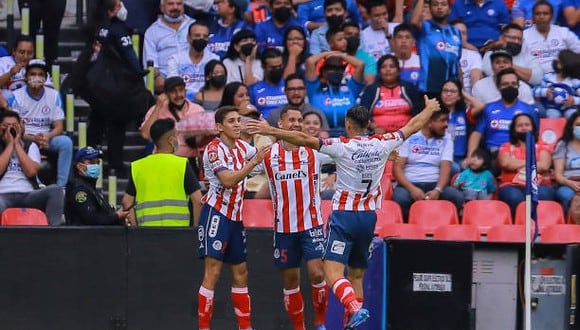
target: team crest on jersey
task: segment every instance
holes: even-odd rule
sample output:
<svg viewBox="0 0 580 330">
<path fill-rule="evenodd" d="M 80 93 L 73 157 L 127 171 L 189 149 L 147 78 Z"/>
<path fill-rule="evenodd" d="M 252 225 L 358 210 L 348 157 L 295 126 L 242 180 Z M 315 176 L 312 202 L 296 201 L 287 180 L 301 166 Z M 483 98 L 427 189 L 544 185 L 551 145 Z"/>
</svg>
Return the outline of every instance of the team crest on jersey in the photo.
<svg viewBox="0 0 580 330">
<path fill-rule="evenodd" d="M 418 154 L 422 154 L 422 149 L 423 149 L 421 145 L 413 145 L 411 148 L 411 152 L 414 153 Z"/>
<path fill-rule="evenodd" d="M 440 41 L 436 43 L 436 48 L 439 50 L 444 50 L 445 48 L 445 43 L 442 41 Z"/>
<path fill-rule="evenodd" d="M 412 72 L 411 75 L 410 75 L 413 80 L 417 80 L 419 75 L 419 73 L 417 72 Z"/>
<path fill-rule="evenodd" d="M 347 86 L 341 86 L 340 89 L 341 92 L 347 92 L 349 91 Z"/>
<path fill-rule="evenodd" d="M 50 108 L 47 106 L 43 106 L 41 110 L 42 114 L 48 114 L 50 112 Z"/>
<path fill-rule="evenodd" d="M 493 16 L 495 14 L 495 10 L 493 9 L 489 9 L 487 12 L 488 16 Z"/>
<path fill-rule="evenodd" d="M 220 251 L 222 248 L 222 242 L 218 240 L 217 240 L 212 243 L 212 248 L 217 251 Z"/>
<path fill-rule="evenodd" d="M 550 42 L 551 46 L 557 46 L 559 45 L 559 41 L 556 39 L 552 39 Z"/>
</svg>

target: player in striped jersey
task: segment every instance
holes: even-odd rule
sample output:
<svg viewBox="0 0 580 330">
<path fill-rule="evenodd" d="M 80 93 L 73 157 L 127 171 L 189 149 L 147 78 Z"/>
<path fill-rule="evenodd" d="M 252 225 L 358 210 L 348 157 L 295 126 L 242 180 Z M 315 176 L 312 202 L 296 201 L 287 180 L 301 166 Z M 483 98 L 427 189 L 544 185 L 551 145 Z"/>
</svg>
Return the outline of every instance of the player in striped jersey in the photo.
<svg viewBox="0 0 580 330">
<path fill-rule="evenodd" d="M 283 281 L 284 305 L 295 330 L 305 330 L 304 317 L 304 303 L 302 294 L 300 290 L 300 265 L 303 257 L 306 262 L 312 290 L 311 295 L 315 313 L 315 330 L 325 330 L 325 317 L 327 306 L 328 289 L 324 279 L 322 257 L 324 246 L 323 222 L 320 213 L 319 168 L 318 152 L 308 147 L 297 146 L 279 139 L 272 146 L 269 152 L 265 155 L 263 163 L 269 182 L 275 212 L 274 237 L 274 257 L 276 266 L 280 268 Z M 286 108 L 281 111 L 278 126 L 283 129 L 291 131 L 302 131 L 302 114 L 300 110 Z"/>
<path fill-rule="evenodd" d="M 425 98 L 425 109 L 413 118 L 397 132 L 380 135 L 367 136 L 370 114 L 366 108 L 357 105 L 349 110 L 346 115 L 345 126 L 348 137 L 319 139 L 300 132 L 287 131 L 271 127 L 264 121 L 253 121 L 247 124 L 252 132 L 271 135 L 296 145 L 304 145 L 329 155 L 334 159 L 337 167 L 337 190 L 333 198 L 333 211 L 329 219 L 324 257 L 324 270 L 326 281 L 350 315 L 344 329 L 354 329 L 367 320 L 369 316 L 368 310 L 362 308 L 363 293 L 362 280 L 367 267 L 376 219 L 375 209 L 380 207 L 381 196 L 380 181 L 386 162 L 391 152 L 403 143 L 404 139 L 417 131 L 426 124 L 433 112 L 441 110 L 437 100 Z M 348 265 L 348 279 L 344 278 L 345 265 Z"/>
<path fill-rule="evenodd" d="M 200 257 L 205 258 L 204 263 L 205 268 L 203 281 L 198 293 L 198 324 L 200 330 L 205 330 L 209 329 L 214 304 L 213 299 L 215 287 L 224 262 L 231 264 L 231 270 L 233 279 L 231 295 L 238 324 L 240 330 L 252 329 L 250 317 L 251 313 L 250 298 L 247 285 L 246 244 L 244 227 L 242 221 L 243 198 L 246 184 L 246 178 L 255 167 L 262 162 L 264 154 L 269 150 L 265 147 L 259 151 L 245 142 L 239 139 L 241 127 L 238 108 L 234 106 L 225 106 L 217 109 L 215 115 L 216 127 L 220 134 L 207 145 L 203 158 L 203 163 L 205 174 L 210 183 L 209 191 L 203 198 L 204 204 L 201 211 L 198 233 L 200 244 Z"/>
</svg>

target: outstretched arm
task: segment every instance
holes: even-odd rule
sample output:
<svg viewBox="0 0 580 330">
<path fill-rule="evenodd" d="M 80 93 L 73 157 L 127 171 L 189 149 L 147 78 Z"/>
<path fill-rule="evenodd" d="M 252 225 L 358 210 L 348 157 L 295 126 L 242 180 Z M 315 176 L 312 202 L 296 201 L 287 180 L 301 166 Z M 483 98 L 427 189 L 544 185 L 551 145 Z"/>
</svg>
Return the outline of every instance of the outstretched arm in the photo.
<svg viewBox="0 0 580 330">
<path fill-rule="evenodd" d="M 401 130 L 406 138 L 419 130 L 428 122 L 431 117 L 433 113 L 440 110 L 440 104 L 435 98 L 431 99 L 424 95 L 425 104 L 425 108 L 410 120 Z"/>
<path fill-rule="evenodd" d="M 320 140 L 305 133 L 296 131 L 292 131 L 284 130 L 270 126 L 265 120 L 257 121 L 259 120 L 250 120 L 246 124 L 251 134 L 255 134 L 256 133 L 266 135 L 270 135 L 275 137 L 286 141 L 296 145 L 306 146 L 316 150 L 320 149 Z"/>
</svg>

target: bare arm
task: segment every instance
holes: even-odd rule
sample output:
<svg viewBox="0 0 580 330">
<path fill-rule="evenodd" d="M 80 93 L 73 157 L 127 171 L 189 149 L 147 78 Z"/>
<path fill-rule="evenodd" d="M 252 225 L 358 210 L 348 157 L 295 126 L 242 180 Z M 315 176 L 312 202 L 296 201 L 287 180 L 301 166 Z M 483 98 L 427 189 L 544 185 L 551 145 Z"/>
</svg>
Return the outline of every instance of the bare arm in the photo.
<svg viewBox="0 0 580 330">
<path fill-rule="evenodd" d="M 58 120 L 53 122 L 53 128 L 48 134 L 48 140 L 52 139 L 54 137 L 62 134 L 64 130 L 64 120 Z"/>
<path fill-rule="evenodd" d="M 269 147 L 263 147 L 257 153 L 252 160 L 248 161 L 244 167 L 238 171 L 232 171 L 226 170 L 216 173 L 217 178 L 219 179 L 223 186 L 229 189 L 233 187 L 241 181 L 251 173 L 255 166 L 259 165 L 262 161 L 265 154 L 269 149 Z"/>
<path fill-rule="evenodd" d="M 515 71 L 517 76 L 522 80 L 526 81 L 527 82 L 529 81 L 532 75 L 532 71 L 531 68 L 524 67 L 514 64 L 513 63 L 512 67 Z"/>
<path fill-rule="evenodd" d="M 150 140 L 150 129 L 152 125 L 158 118 L 160 110 L 165 106 L 168 106 L 169 102 L 166 94 L 163 93 L 158 96 L 155 107 L 149 117 L 145 119 L 140 128 L 140 132 L 142 137 L 146 140 Z"/>
<path fill-rule="evenodd" d="M 12 137 L 9 132 L 9 130 L 6 130 L 3 137 L 3 141 L 5 142 L 5 147 L 4 149 L 0 155 L 0 173 L 4 174 L 8 166 L 11 156 L 14 150 L 14 143 Z"/>
<path fill-rule="evenodd" d="M 122 203 L 123 209 L 127 210 L 130 209 L 129 213 L 126 218 L 130 225 L 136 226 L 137 224 L 136 219 L 136 215 L 134 209 L 135 197 L 125 193 L 122 198 Z"/>
<path fill-rule="evenodd" d="M 322 59 L 335 53 L 336 52 L 323 52 L 321 53 L 312 55 L 306 60 L 305 65 L 305 78 L 310 81 L 312 81 L 316 79 L 318 75 L 317 76 L 316 69 L 316 64 Z M 339 54 L 341 53 L 336 53 Z"/>
<path fill-rule="evenodd" d="M 479 68 L 475 68 L 471 70 L 470 74 L 470 78 L 471 86 L 472 86 L 483 77 L 482 72 L 483 71 Z"/>
<path fill-rule="evenodd" d="M 552 161 L 551 154 L 546 150 L 542 150 L 540 153 L 539 158 L 537 162 L 537 172 L 541 174 L 544 174 L 549 173 L 550 170 L 552 165 Z"/>
<path fill-rule="evenodd" d="M 410 21 L 411 25 L 417 29 L 417 30 L 421 30 L 423 22 L 422 13 L 423 8 L 424 4 L 424 0 L 417 0 L 415 7 L 413 10 L 412 16 Z"/>
<path fill-rule="evenodd" d="M 256 120 L 251 120 L 246 123 L 249 130 L 253 134 L 255 133 L 273 136 L 278 139 L 282 139 L 295 145 L 306 146 L 316 150 L 320 150 L 320 142 L 319 138 L 313 137 L 305 133 L 296 131 L 292 131 L 284 130 L 270 126 L 265 120 L 260 121 Z"/>
<path fill-rule="evenodd" d="M 363 62 L 355 57 L 347 54 L 342 54 L 343 59 L 355 67 L 355 70 L 353 76 L 356 82 L 363 83 L 365 82 L 363 73 L 364 71 L 364 62 Z"/>
<path fill-rule="evenodd" d="M 517 159 L 508 153 L 501 153 L 501 151 L 498 155 L 498 165 L 503 169 L 509 171 L 517 171 L 521 168 L 525 166 L 525 160 Z"/>
<path fill-rule="evenodd" d="M 426 194 L 423 190 L 413 184 L 408 180 L 404 174 L 404 169 L 406 165 L 407 158 L 399 157 L 395 162 L 393 168 L 393 176 L 398 183 L 400 185 L 407 190 L 413 199 L 414 200 L 418 200 L 425 199 Z"/>
<path fill-rule="evenodd" d="M 474 150 L 479 146 L 481 139 L 482 135 L 480 132 L 474 131 L 473 131 L 470 136 L 468 142 L 467 156 L 471 155 Z"/>
<path fill-rule="evenodd" d="M 20 63 L 16 63 L 9 71 L 1 75 L 0 76 L 0 87 L 6 87 L 7 83 L 9 82 L 11 77 L 17 74 L 24 66 L 24 65 Z"/>
<path fill-rule="evenodd" d="M 415 116 L 410 119 L 410 120 L 401 130 L 406 138 L 416 132 L 420 129 L 428 122 L 431 117 L 433 113 L 440 110 L 440 104 L 435 98 L 431 99 L 424 95 L 425 104 L 425 108 Z"/>
<path fill-rule="evenodd" d="M 259 81 L 254 74 L 252 69 L 253 60 L 256 59 L 258 48 L 257 44 L 253 49 L 251 55 L 246 57 L 245 59 L 244 82 L 246 86 L 249 86 L 254 84 L 258 82 Z"/>
<path fill-rule="evenodd" d="M 193 227 L 197 227 L 199 223 L 199 219 L 201 211 L 202 205 L 202 195 L 200 190 L 197 190 L 190 195 L 191 203 L 192 203 L 193 219 Z"/>
<path fill-rule="evenodd" d="M 471 116 L 475 118 L 477 118 L 483 111 L 485 107 L 485 104 L 466 92 L 462 91 L 462 94 L 465 100 L 470 104 L 471 108 Z"/>
<path fill-rule="evenodd" d="M 451 161 L 443 160 L 440 163 L 440 173 L 437 182 L 436 187 L 442 190 L 449 183 L 451 170 Z M 438 189 L 434 189 L 426 193 L 426 197 L 429 199 L 439 199 L 441 193 Z"/>
</svg>

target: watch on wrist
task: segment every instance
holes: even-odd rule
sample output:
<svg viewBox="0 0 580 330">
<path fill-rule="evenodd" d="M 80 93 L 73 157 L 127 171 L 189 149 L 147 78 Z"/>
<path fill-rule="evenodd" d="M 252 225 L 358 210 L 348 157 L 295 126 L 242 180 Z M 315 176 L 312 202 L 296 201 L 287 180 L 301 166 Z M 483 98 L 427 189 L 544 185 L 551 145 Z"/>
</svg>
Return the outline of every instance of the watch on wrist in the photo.
<svg viewBox="0 0 580 330">
<path fill-rule="evenodd" d="M 433 189 L 439 192 L 439 193 L 443 193 L 441 192 L 443 191 L 441 187 L 437 186 Z"/>
</svg>

